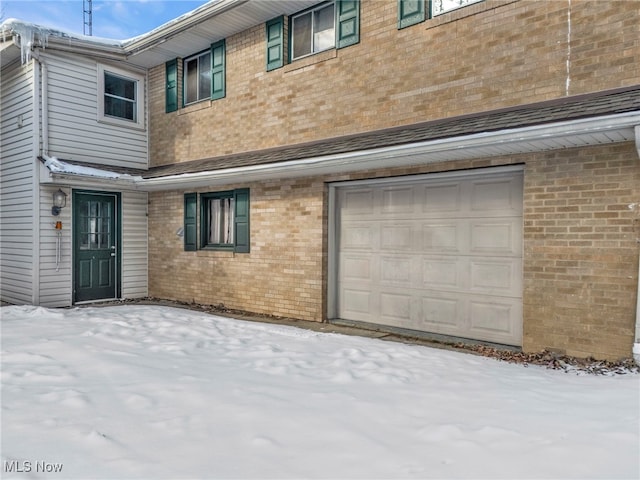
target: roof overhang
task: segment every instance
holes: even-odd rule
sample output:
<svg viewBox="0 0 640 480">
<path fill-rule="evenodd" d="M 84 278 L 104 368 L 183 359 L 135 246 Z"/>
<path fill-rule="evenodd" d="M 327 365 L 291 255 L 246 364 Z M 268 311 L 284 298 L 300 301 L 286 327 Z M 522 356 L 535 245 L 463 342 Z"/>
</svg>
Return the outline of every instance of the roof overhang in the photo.
<svg viewBox="0 0 640 480">
<path fill-rule="evenodd" d="M 306 158 L 280 162 L 149 178 L 138 177 L 124 178 L 102 178 L 65 172 L 49 172 L 48 181 L 80 186 L 95 185 L 116 187 L 146 191 L 180 190 L 280 179 L 339 174 L 386 168 L 417 166 L 440 162 L 532 153 L 579 147 L 603 145 L 624 142 L 635 142 L 640 159 L 640 111 L 627 113 L 488 132 L 380 148 Z"/>
</svg>

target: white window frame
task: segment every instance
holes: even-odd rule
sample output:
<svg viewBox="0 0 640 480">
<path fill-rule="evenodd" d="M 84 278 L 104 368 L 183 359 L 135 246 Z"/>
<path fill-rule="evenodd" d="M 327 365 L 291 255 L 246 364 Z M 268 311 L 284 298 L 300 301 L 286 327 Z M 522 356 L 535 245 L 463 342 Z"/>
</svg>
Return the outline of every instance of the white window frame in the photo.
<svg viewBox="0 0 640 480">
<path fill-rule="evenodd" d="M 200 57 L 208 55 L 209 57 L 209 72 L 210 82 L 212 81 L 211 76 L 211 65 L 213 60 L 211 50 L 207 50 L 193 55 L 184 59 L 183 62 L 183 93 L 184 105 L 190 105 L 207 100 L 211 100 L 211 87 L 208 95 L 201 98 L 199 97 L 200 91 L 200 79 L 201 75 L 200 68 Z M 187 102 L 188 94 L 187 90 L 188 86 L 187 75 L 187 63 L 194 59 L 198 59 L 198 69 L 196 77 L 197 81 L 196 89 L 197 97 L 195 101 Z"/>
<path fill-rule="evenodd" d="M 296 60 L 328 50 L 332 49 L 336 47 L 336 18 L 335 10 L 336 6 L 334 1 L 330 1 L 300 12 L 291 16 L 291 25 L 290 44 L 291 60 Z M 334 14 L 333 17 L 333 45 L 323 48 L 316 49 L 315 40 L 315 31 L 314 14 L 315 12 L 326 8 L 332 6 Z M 295 45 L 294 41 L 295 35 L 295 22 L 296 18 L 303 16 L 311 13 L 311 52 L 295 57 Z"/>
<path fill-rule="evenodd" d="M 429 3 L 431 10 L 431 17 L 435 17 L 458 9 L 463 8 L 472 4 L 480 2 L 484 0 L 431 0 Z"/>
<path fill-rule="evenodd" d="M 97 102 L 98 104 L 97 117 L 98 122 L 134 128 L 144 129 L 145 123 L 145 76 L 136 72 L 124 70 L 119 68 L 98 64 L 97 69 Z M 105 105 L 104 101 L 105 95 L 105 73 L 111 74 L 118 77 L 133 81 L 136 85 L 135 94 L 135 120 L 130 120 L 113 116 L 105 115 Z"/>
</svg>

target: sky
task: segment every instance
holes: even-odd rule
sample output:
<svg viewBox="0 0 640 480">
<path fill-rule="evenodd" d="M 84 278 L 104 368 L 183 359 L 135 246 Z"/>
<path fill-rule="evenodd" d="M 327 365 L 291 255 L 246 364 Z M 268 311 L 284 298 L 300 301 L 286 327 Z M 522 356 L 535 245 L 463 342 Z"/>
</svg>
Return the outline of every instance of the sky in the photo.
<svg viewBox="0 0 640 480">
<path fill-rule="evenodd" d="M 273 324 L 243 321 L 183 309 L 146 305 L 52 309 L 30 306 L 4 306 L 0 311 L 2 333 L 0 477 L 8 479 L 178 479 L 412 479 L 640 479 L 640 374 L 587 375 L 577 370 L 557 371 L 534 365 L 511 364 L 466 353 Z"/>
<path fill-rule="evenodd" d="M 157 27 L 205 4 L 208 0 L 92 0 L 92 36 L 120 40 L 125 40 L 148 32 Z M 13 18 L 77 34 L 84 34 L 84 0 L 0 0 L 0 20 Z"/>
</svg>

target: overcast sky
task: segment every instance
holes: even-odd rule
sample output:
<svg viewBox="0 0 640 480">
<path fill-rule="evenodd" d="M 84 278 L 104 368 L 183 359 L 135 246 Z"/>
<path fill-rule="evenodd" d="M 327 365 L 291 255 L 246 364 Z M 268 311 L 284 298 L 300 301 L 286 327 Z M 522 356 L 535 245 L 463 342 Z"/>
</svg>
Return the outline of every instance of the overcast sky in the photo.
<svg viewBox="0 0 640 480">
<path fill-rule="evenodd" d="M 93 36 L 122 40 L 143 34 L 206 3 L 209 0 L 92 0 L 92 7 Z M 84 0 L 0 0 L 0 21 L 13 18 L 78 34 L 83 34 L 84 19 L 83 14 Z"/>
</svg>

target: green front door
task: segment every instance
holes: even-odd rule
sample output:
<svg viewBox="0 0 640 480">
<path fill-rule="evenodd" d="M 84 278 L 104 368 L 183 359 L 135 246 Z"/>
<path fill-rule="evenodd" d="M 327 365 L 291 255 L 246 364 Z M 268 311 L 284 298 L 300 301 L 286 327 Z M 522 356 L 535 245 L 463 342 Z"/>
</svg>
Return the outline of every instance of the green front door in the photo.
<svg viewBox="0 0 640 480">
<path fill-rule="evenodd" d="M 119 294 L 119 253 L 118 228 L 119 195 L 112 193 L 84 192 L 74 192 L 73 203 L 74 220 L 73 224 L 74 272 L 74 302 L 78 302 L 117 298 Z"/>
</svg>

